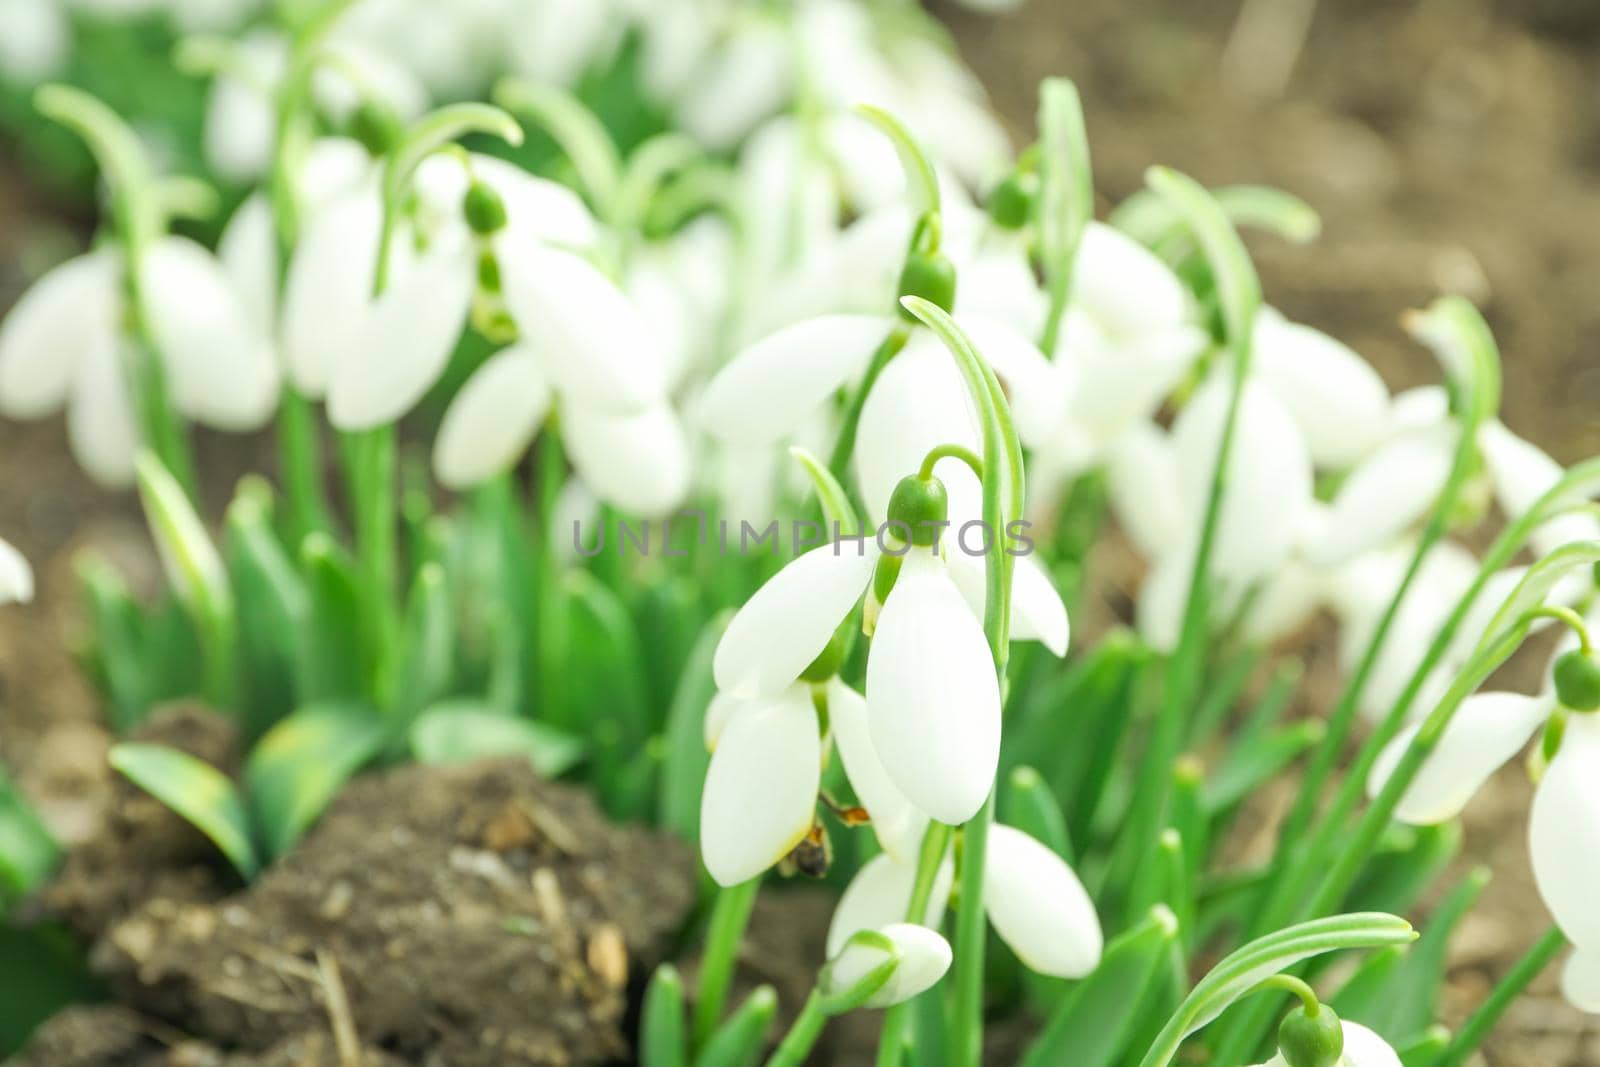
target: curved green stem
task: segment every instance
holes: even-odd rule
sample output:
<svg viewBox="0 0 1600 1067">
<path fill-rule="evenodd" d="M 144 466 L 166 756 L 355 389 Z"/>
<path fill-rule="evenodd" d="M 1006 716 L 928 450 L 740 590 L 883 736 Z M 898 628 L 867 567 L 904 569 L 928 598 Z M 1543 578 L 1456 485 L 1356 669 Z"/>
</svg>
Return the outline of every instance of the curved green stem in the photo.
<svg viewBox="0 0 1600 1067">
<path fill-rule="evenodd" d="M 932 478 L 936 464 L 943 458 L 955 458 L 964 463 L 981 482 L 984 475 L 984 466 L 981 457 L 965 446 L 952 443 L 937 445 L 926 454 L 919 468 L 918 477 L 925 482 Z"/>
<path fill-rule="evenodd" d="M 875 351 L 870 361 L 866 372 L 851 397 L 841 423 L 839 434 L 829 460 L 828 469 L 839 482 L 847 482 L 849 462 L 853 453 L 861 416 L 868 395 L 879 377 L 892 359 L 905 347 L 911 335 L 906 324 L 896 323 Z"/>
<path fill-rule="evenodd" d="M 706 947 L 703 954 L 693 1027 L 693 1045 L 701 1049 L 720 1023 L 733 976 L 735 961 L 762 881 L 757 877 L 741 884 L 719 889 L 707 933 Z"/>
<path fill-rule="evenodd" d="M 828 1017 L 822 1006 L 822 999 L 818 990 L 814 988 L 807 998 L 800 1012 L 774 1052 L 766 1062 L 766 1067 L 801 1067 L 808 1062 L 808 1058 L 819 1037 Z"/>
<path fill-rule="evenodd" d="M 1322 1005 L 1315 991 L 1303 980 L 1291 974 L 1278 973 L 1262 981 L 1253 992 L 1261 992 L 1275 990 L 1290 992 L 1299 998 L 1308 1017 L 1316 1017 L 1320 1012 Z"/>
<path fill-rule="evenodd" d="M 1565 605 L 1550 605 L 1546 604 L 1532 612 L 1533 617 L 1554 619 L 1566 625 L 1578 638 L 1580 650 L 1584 655 L 1592 654 L 1592 644 L 1589 630 L 1583 617 L 1577 611 Z"/>
<path fill-rule="evenodd" d="M 913 210 L 913 217 L 921 219 L 940 215 L 941 197 L 937 174 L 923 149 L 900 120 L 878 107 L 863 104 L 854 109 L 885 134 L 894 144 L 904 172 Z M 939 248 L 938 230 L 931 233 L 932 244 L 922 250 L 931 253 Z"/>
</svg>

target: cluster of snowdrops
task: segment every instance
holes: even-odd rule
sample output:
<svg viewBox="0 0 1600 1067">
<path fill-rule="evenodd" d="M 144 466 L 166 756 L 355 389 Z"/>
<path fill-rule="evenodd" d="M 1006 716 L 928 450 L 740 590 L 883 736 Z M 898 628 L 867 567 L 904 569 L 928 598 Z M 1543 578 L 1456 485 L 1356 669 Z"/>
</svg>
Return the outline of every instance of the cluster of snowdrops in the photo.
<svg viewBox="0 0 1600 1067">
<path fill-rule="evenodd" d="M 1459 1067 L 1542 967 L 1569 949 L 1562 989 L 1577 1008 L 1600 1012 L 1600 663 L 1593 645 L 1600 461 L 1566 470 L 1499 422 L 1500 357 L 1478 312 L 1446 296 L 1405 323 L 1440 358 L 1441 384 L 1393 395 L 1357 352 L 1267 306 L 1237 228 L 1292 242 L 1315 237 L 1316 215 L 1290 195 L 1256 186 L 1209 190 L 1165 168 L 1099 222 L 1084 120 L 1070 82 L 1041 86 L 1037 141 L 1014 155 L 967 76 L 921 13 L 899 4 L 477 4 L 406 21 L 389 2 L 286 4 L 241 32 L 183 38 L 177 58 L 212 84 L 205 152 L 231 203 L 213 247 L 194 239 L 221 203 L 210 185 L 168 172 L 110 102 L 57 83 L 36 92 L 38 110 L 84 139 L 105 181 L 106 224 L 91 249 L 42 275 L 0 325 L 0 414 L 24 419 L 64 412 L 73 454 L 108 489 L 137 484 L 170 589 L 142 603 L 103 561 L 81 567 L 95 633 L 86 660 L 123 732 L 165 699 L 196 694 L 239 721 L 254 749 L 238 782 L 176 750 L 124 742 L 112 764 L 204 830 L 245 879 L 292 846 L 349 776 L 384 762 L 525 753 L 542 772 L 587 782 L 616 818 L 652 820 L 698 841 L 706 872 L 704 956 L 694 990 L 665 964 L 646 990 L 640 1044 L 645 1064 L 804 1063 L 831 1015 L 885 1007 L 878 1063 L 978 1064 L 986 1019 L 1024 1013 L 1038 1023 L 1024 1063 L 1159 1067 L 1190 1041 L 1225 1065 L 1277 1054 L 1289 1067 Z M 1484 886 L 1484 871 L 1450 886 L 1418 938 L 1406 920 L 1461 845 L 1456 818 L 1488 776 L 1526 749 L 1536 791 L 1528 833 L 1539 889 L 1555 923 L 1454 1034 L 1435 1018 L 1451 932 Z M 806 876 L 842 887 L 812 994 L 780 1035 L 770 989 L 728 1010 L 736 956 L 759 888 Z M 272 425 L 279 455 L 272 477 L 248 475 L 214 526 L 192 461 L 192 424 L 239 432 Z M 1093 546 L 1115 537 L 1145 561 L 1134 620 L 1071 648 L 1069 621 L 1093 594 Z M 1335 705 L 1294 716 L 1296 634 L 1331 614 L 1345 681 Z M 9 799 L 0 901 L 24 895 L 48 876 L 56 850 L 43 823 Z M 1298 785 L 1270 855 L 1241 859 L 1225 848 L 1233 820 L 1259 789 L 1286 772 Z M 1526 638 L 1559 629 L 1538 695 L 1484 688 Z M 608 126 L 584 97 L 598 83 L 630 92 L 648 122 Z M 748 532 L 804 525 L 811 536 L 736 554 L 706 520 Z M 13 600 L 32 594 L 27 564 L 7 549 L 0 584 Z M 422 52 L 381 31 L 435 19 Z M 1478 557 L 1458 537 L 1486 525 L 1496 536 Z"/>
</svg>

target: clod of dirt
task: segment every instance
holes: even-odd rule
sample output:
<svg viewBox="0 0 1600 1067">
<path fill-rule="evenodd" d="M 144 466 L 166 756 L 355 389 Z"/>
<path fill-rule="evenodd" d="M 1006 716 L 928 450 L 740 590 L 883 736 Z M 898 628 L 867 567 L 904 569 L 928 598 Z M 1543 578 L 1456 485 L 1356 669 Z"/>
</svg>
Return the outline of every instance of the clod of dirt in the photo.
<svg viewBox="0 0 1600 1067">
<path fill-rule="evenodd" d="M 286 1034 L 322 1035 L 342 1022 L 347 1036 L 413 1063 L 447 1063 L 455 1067 L 597 1063 L 626 1054 L 623 1023 L 630 991 L 663 956 L 694 901 L 694 860 L 685 844 L 653 832 L 611 826 L 586 792 L 540 780 L 525 761 L 509 760 L 446 768 L 410 766 L 362 778 L 348 786 L 311 834 L 250 887 L 216 899 L 190 893 L 149 896 L 102 930 L 92 949 L 91 963 L 121 1004 L 233 1053 L 271 1051 Z M 320 1062 L 268 1057 L 251 1063 Z M 326 995 L 336 983 L 346 996 Z"/>
<path fill-rule="evenodd" d="M 97 832 L 69 853 L 58 876 L 43 892 L 43 905 L 87 938 L 94 938 L 146 900 L 203 901 L 220 898 L 233 883 L 225 865 L 218 864 L 216 848 L 197 829 L 133 783 L 110 772 L 109 800 Z M 132 740 L 172 746 L 232 774 L 239 762 L 239 733 L 228 718 L 193 704 L 178 704 L 158 709 L 133 733 Z"/>
</svg>

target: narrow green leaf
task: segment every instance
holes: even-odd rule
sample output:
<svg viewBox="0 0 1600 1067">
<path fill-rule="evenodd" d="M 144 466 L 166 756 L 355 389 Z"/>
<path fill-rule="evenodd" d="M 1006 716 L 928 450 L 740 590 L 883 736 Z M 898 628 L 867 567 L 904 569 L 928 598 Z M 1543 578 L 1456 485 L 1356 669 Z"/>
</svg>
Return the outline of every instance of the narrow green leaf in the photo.
<svg viewBox="0 0 1600 1067">
<path fill-rule="evenodd" d="M 1317 720 L 1305 720 L 1271 732 L 1249 744 L 1238 744 L 1230 747 L 1220 768 L 1205 784 L 1203 795 L 1204 808 L 1212 818 L 1229 812 L 1246 797 L 1252 795 L 1258 788 L 1284 770 L 1300 756 L 1320 743 L 1326 735 L 1326 725 Z"/>
<path fill-rule="evenodd" d="M 763 985 L 756 988 L 733 1014 L 714 1031 L 695 1060 L 695 1067 L 751 1067 L 760 1055 L 777 1012 L 777 996 L 771 986 Z"/>
<path fill-rule="evenodd" d="M 160 745 L 137 743 L 123 743 L 113 746 L 108 755 L 110 765 L 189 822 L 212 840 L 245 880 L 251 880 L 260 869 L 260 860 L 252 839 L 250 821 L 243 798 L 234 783 L 213 766 L 183 752 Z"/>
<path fill-rule="evenodd" d="M 1367 1025 L 1383 1011 L 1383 1001 L 1392 991 L 1395 978 L 1414 946 L 1390 946 L 1371 953 L 1340 987 L 1329 1003 L 1341 1018 Z"/>
<path fill-rule="evenodd" d="M 689 1067 L 684 996 L 682 980 L 676 968 L 669 963 L 658 965 L 650 980 L 645 993 L 640 1028 L 640 1067 Z"/>
<path fill-rule="evenodd" d="M 456 633 L 443 566 L 430 561 L 418 570 L 407 605 L 402 638 L 402 683 L 396 695 L 397 708 L 401 721 L 408 721 L 421 709 L 441 699 L 450 690 L 455 664 Z"/>
<path fill-rule="evenodd" d="M 1321 219 L 1313 207 L 1293 194 L 1271 187 L 1256 185 L 1237 185 L 1214 188 L 1212 194 L 1234 226 L 1265 231 L 1296 244 L 1309 243 L 1321 234 Z M 1193 249 L 1192 243 L 1184 239 L 1182 221 L 1161 198 L 1149 190 L 1141 190 L 1126 198 L 1110 215 L 1110 224 L 1146 246 L 1158 251 L 1170 262 L 1187 258 Z"/>
<path fill-rule="evenodd" d="M 1458 822 L 1450 822 L 1433 826 L 1417 827 L 1397 825 L 1393 832 L 1399 836 L 1398 847 L 1377 850 L 1370 859 L 1366 869 L 1347 897 L 1351 906 L 1369 910 L 1409 913 L 1426 892 L 1458 856 L 1464 835 Z"/>
<path fill-rule="evenodd" d="M 317 819 L 351 775 L 375 757 L 389 738 L 388 723 L 371 707 L 351 704 L 321 704 L 302 708 L 280 722 L 260 740 L 248 757 L 245 776 L 268 855 L 276 857 L 286 852 Z"/>
<path fill-rule="evenodd" d="M 349 555 L 326 534 L 314 533 L 306 537 L 301 550 L 301 565 L 309 600 L 309 625 L 303 629 L 299 655 L 304 671 L 303 697 L 311 703 L 368 699 L 374 682 L 376 648 L 370 614 L 366 610 L 361 580 Z"/>
<path fill-rule="evenodd" d="M 1365 1014 L 1352 1017 L 1378 1032 L 1397 1046 L 1426 1032 L 1436 1020 L 1440 993 L 1446 981 L 1451 939 L 1489 881 L 1489 871 L 1478 867 L 1459 882 L 1427 919 L 1420 938 L 1401 962 L 1380 996 Z"/>
<path fill-rule="evenodd" d="M 311 611 L 304 582 L 272 529 L 270 490 L 264 481 L 253 478 L 242 481 L 226 515 L 224 546 L 238 613 L 240 645 L 246 685 L 243 700 L 248 735 L 257 736 L 294 707 L 299 696 L 300 646 Z"/>
<path fill-rule="evenodd" d="M 1452 1036 L 1449 1030 L 1439 1025 L 1433 1025 L 1424 1034 L 1395 1047 L 1396 1052 L 1403 1067 L 1432 1067 L 1441 1060 L 1451 1044 Z"/>
<path fill-rule="evenodd" d="M 1037 770 L 1029 766 L 1019 766 L 1011 771 L 1000 799 L 1000 821 L 1030 835 L 1044 844 L 1070 864 L 1074 859 L 1074 852 L 1061 806 Z"/>
<path fill-rule="evenodd" d="M 622 177 L 622 163 L 616 147 L 604 125 L 580 100 L 561 89 L 519 78 L 505 78 L 494 87 L 492 98 L 508 111 L 528 116 L 550 135 L 577 171 L 578 178 L 599 216 L 609 219 L 615 216 Z"/>
<path fill-rule="evenodd" d="M 899 119 L 880 108 L 870 105 L 860 105 L 855 109 L 889 138 L 894 145 L 905 175 L 907 190 L 914 220 L 940 212 L 940 190 L 936 172 L 922 147 Z"/>
<path fill-rule="evenodd" d="M 691 842 L 698 841 L 700 798 L 709 761 L 704 738 L 704 715 L 717 689 L 712 670 L 714 654 L 730 615 L 725 613 L 706 625 L 698 640 L 673 696 L 664 733 L 665 748 L 658 803 L 660 824 Z"/>
<path fill-rule="evenodd" d="M 87 552 L 77 560 L 76 567 L 92 625 L 91 645 L 86 650 L 91 672 L 96 674 L 108 697 L 111 723 L 117 733 L 126 733 L 142 719 L 152 704 L 155 696 L 144 644 L 144 623 L 141 610 L 133 598 L 120 574 L 97 552 Z"/>
<path fill-rule="evenodd" d="M 1061 317 L 1067 305 L 1078 247 L 1085 228 L 1093 218 L 1094 198 L 1092 166 L 1081 101 L 1073 82 L 1063 78 L 1048 78 L 1041 84 L 1038 122 L 1040 139 L 1039 166 L 1040 192 L 1038 202 L 1040 257 L 1050 300 L 1042 347 L 1047 357 L 1054 355 Z"/>
<path fill-rule="evenodd" d="M 521 755 L 527 757 L 542 777 L 555 778 L 575 766 L 585 755 L 585 745 L 581 739 L 551 726 L 509 716 L 499 709 L 483 703 L 464 700 L 437 704 L 420 715 L 409 730 L 409 745 L 418 762 L 437 765 L 465 763 L 484 758 Z"/>
<path fill-rule="evenodd" d="M 58 856 L 56 843 L 41 819 L 4 773 L 0 770 L 0 918 L 13 902 L 30 894 L 41 885 L 53 870 Z"/>
<path fill-rule="evenodd" d="M 830 533 L 836 528 L 846 535 L 853 536 L 860 532 L 861 524 L 847 494 L 833 474 L 808 450 L 799 446 L 792 446 L 789 450 L 790 456 L 802 464 L 810 478 L 817 493 L 823 516 Z"/>
<path fill-rule="evenodd" d="M 38 1026 L 66 1006 L 97 1000 L 101 992 L 90 975 L 84 951 L 75 936 L 62 926 L 46 925 L 17 928 L 0 922 L 0 959 L 17 965 L 0 966 L 0 1061 L 11 1063 L 10 1057 L 22 1049 Z"/>
<path fill-rule="evenodd" d="M 1125 1054 L 1128 1035 L 1138 1020 L 1150 988 L 1178 934 L 1178 921 L 1166 907 L 1157 905 L 1142 922 L 1111 941 L 1095 971 L 1073 987 L 1072 993 L 1062 1000 L 1021 1060 L 1021 1067 L 1110 1067 Z"/>
</svg>

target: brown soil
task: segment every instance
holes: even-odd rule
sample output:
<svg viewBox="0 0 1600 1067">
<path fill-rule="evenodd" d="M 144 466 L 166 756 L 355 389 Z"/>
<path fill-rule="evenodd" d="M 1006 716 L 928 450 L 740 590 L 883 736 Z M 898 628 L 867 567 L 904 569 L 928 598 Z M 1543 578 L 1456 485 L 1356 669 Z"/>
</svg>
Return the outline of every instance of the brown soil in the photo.
<svg viewBox="0 0 1600 1067">
<path fill-rule="evenodd" d="M 539 780 L 525 761 L 509 760 L 453 768 L 409 767 L 365 776 L 346 789 L 302 845 L 243 890 L 194 828 L 124 781 L 109 784 L 110 805 L 98 830 L 72 853 L 41 904 L 66 919 L 90 942 L 91 967 L 111 991 L 117 1007 L 74 1009 L 48 1024 L 22 1062 L 37 1067 L 149 1063 L 243 1065 L 340 1062 L 339 1041 L 360 1042 L 377 1051 L 365 1064 L 564 1065 L 602 1062 L 623 1056 L 630 995 L 669 950 L 695 899 L 695 863 L 683 843 L 649 831 L 611 826 L 585 791 Z M 223 719 L 198 710 L 164 709 L 140 730 L 140 738 L 176 745 L 227 770 L 236 760 L 235 743 Z"/>
</svg>

